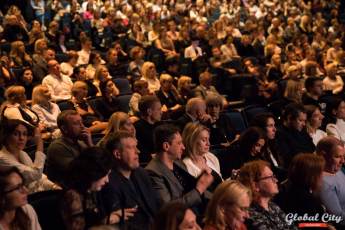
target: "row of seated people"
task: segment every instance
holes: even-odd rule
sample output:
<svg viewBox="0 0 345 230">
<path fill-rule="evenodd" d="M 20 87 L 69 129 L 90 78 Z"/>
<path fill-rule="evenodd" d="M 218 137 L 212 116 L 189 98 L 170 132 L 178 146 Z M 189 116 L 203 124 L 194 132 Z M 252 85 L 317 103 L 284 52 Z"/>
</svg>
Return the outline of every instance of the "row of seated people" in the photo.
<svg viewBox="0 0 345 230">
<path fill-rule="evenodd" d="M 300 152 L 310 152 L 314 151 L 316 143 L 326 134 L 317 129 L 321 126 L 323 116 L 318 107 L 314 106 L 307 107 L 307 111 L 300 105 L 291 104 L 285 108 L 282 118 L 282 126 L 276 134 L 273 115 L 257 118 L 257 126 L 261 127 L 268 133 L 264 135 L 261 129 L 249 129 L 240 135 L 237 145 L 231 146 L 229 142 L 234 138 L 227 140 L 223 134 L 221 144 L 225 147 L 230 147 L 226 155 L 219 156 L 222 160 L 217 168 L 219 173 L 226 178 L 230 175 L 233 169 L 238 169 L 246 162 L 254 159 L 264 157 L 264 159 L 271 162 L 274 167 L 273 169 L 280 178 L 286 178 L 286 173 L 284 176 L 284 169 L 287 169 L 293 156 Z M 77 122 L 70 118 L 62 121 L 57 118 L 57 125 L 62 133 L 62 137 L 53 142 L 48 149 L 48 159 L 47 172 L 49 178 L 61 186 L 64 174 L 69 162 L 78 155 L 80 150 L 85 144 L 90 146 L 93 144 L 87 129 L 82 124 L 81 117 L 77 111 L 73 111 L 77 118 Z M 139 104 L 139 108 L 142 116 L 140 120 L 135 123 L 135 130 L 127 116 L 122 126 L 133 134 L 136 133 L 139 148 L 142 152 L 139 158 L 151 157 L 151 153 L 155 153 L 153 141 L 153 131 L 161 119 L 162 112 L 160 100 L 153 96 L 144 96 Z M 212 129 L 218 125 L 211 121 L 219 116 L 220 109 L 223 105 L 223 100 L 219 97 L 215 104 L 210 103 L 208 110 L 209 114 L 206 114 L 206 104 L 201 98 L 194 98 L 187 103 L 186 114 L 177 120 L 176 124 L 188 133 L 188 129 L 183 129 L 189 121 L 199 122 L 208 126 L 212 136 Z M 327 110 L 331 111 L 333 120 L 327 127 L 328 133 L 341 139 L 341 123 L 343 119 L 341 111 L 344 103 L 341 98 L 334 98 L 328 105 Z M 49 186 L 53 187 L 57 186 L 39 173 L 39 179 L 44 181 L 43 186 Z M 36 154 L 37 161 L 42 163 L 43 154 Z M 42 151 L 41 141 L 37 141 L 37 145 L 38 153 Z M 181 135 L 188 139 L 195 130 L 189 130 L 189 134 Z M 308 133 L 305 129 L 306 115 L 308 115 Z M 212 156 L 207 157 L 211 163 L 218 160 Z M 208 142 L 209 134 L 208 131 L 204 131 L 205 138 Z M 22 142 L 16 145 L 23 149 L 25 145 Z M 261 150 L 264 146 L 269 147 L 266 151 Z M 114 117 L 114 122 L 119 121 L 119 117 Z M 205 148 L 209 150 L 210 144 L 207 143 Z M 106 136 L 101 142 L 106 142 L 108 137 Z M 70 127 L 62 127 L 70 122 Z M 6 132 L 12 128 L 3 128 Z M 193 167 L 188 173 L 193 174 Z M 68 139 L 74 140 L 72 145 Z M 191 143 L 198 143 L 194 139 Z M 315 142 L 313 143 L 311 136 L 313 137 Z M 44 167 L 41 164 L 40 171 Z M 217 128 L 213 131 L 220 131 Z M 224 134 L 230 130 L 225 130 Z M 84 140 L 82 143 L 78 139 Z M 222 124 L 220 127 L 225 128 Z M 59 151 L 62 155 L 58 155 Z M 34 186 L 36 189 L 40 187 Z M 202 139 L 200 143 L 202 146 Z"/>
<path fill-rule="evenodd" d="M 51 189 L 63 189 L 58 198 L 61 202 L 55 208 L 66 229 L 83 229 L 104 224 L 117 224 L 122 229 L 152 229 L 161 229 L 170 218 L 178 218 L 168 209 L 176 206 L 185 211 L 177 224 L 189 226 L 181 229 L 199 229 L 198 224 L 205 225 L 203 229 L 222 229 L 226 227 L 236 229 L 259 229 L 263 228 L 296 229 L 297 224 L 305 221 L 286 216 L 287 212 L 299 215 L 336 215 L 322 226 L 330 227 L 341 225 L 344 188 L 341 183 L 345 176 L 341 169 L 344 162 L 345 147 L 343 143 L 334 137 L 323 137 L 316 146 L 316 153 L 289 153 L 293 158 L 289 164 L 287 180 L 279 189 L 275 165 L 266 161 L 262 151 L 271 149 L 265 143 L 269 134 L 275 136 L 274 123 L 267 127 L 267 134 L 260 137 L 252 146 L 249 153 L 250 159 L 246 159 L 228 181 L 219 168 L 222 163 L 218 157 L 210 152 L 209 131 L 207 127 L 199 123 L 188 123 L 181 134 L 178 128 L 170 124 L 158 125 L 154 130 L 155 155 L 145 168 L 140 167 L 139 154 L 135 132 L 128 119 L 121 129 L 113 132 L 95 148 L 92 142 L 90 132 L 83 126 L 81 117 L 75 111 L 67 110 L 59 114 L 59 127 L 64 135 L 49 146 L 46 163 L 48 180 L 43 172 L 46 156 L 42 153 L 43 145 L 39 130 L 36 128 L 32 137 L 37 144 L 37 149 L 33 162 L 23 150 L 33 127 L 20 120 L 8 120 L 3 123 L 2 135 L 4 142 L 1 152 L 1 187 L 5 214 L 0 219 L 0 225 L 30 223 L 32 229 L 40 229 L 39 221 L 44 222 L 44 218 L 53 218 L 47 214 L 37 217 L 31 206 L 27 204 L 26 196 L 32 191 Z M 293 125 L 305 116 L 304 110 L 298 110 L 299 105 L 291 104 L 295 111 L 285 111 Z M 248 129 L 240 138 L 240 142 L 247 133 L 252 132 L 251 139 L 256 136 L 252 131 L 265 132 L 262 128 L 257 127 Z M 8 212 L 16 213 L 15 218 L 8 218 Z M 304 132 L 295 127 L 294 135 Z M 293 118 L 294 112 L 298 114 L 299 118 Z M 236 154 L 229 151 L 228 156 Z M 57 229 L 61 229 L 61 222 Z M 55 229 L 53 225 L 48 229 Z M 164 208 L 159 212 L 160 206 Z"/>
</svg>

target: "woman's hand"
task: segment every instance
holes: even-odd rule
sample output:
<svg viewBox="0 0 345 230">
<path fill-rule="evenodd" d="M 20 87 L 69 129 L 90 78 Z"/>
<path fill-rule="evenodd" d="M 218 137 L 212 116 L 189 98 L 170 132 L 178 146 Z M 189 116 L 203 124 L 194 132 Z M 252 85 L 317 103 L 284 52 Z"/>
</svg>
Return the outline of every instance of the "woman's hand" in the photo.
<svg viewBox="0 0 345 230">
<path fill-rule="evenodd" d="M 109 220 L 109 224 L 115 224 L 120 222 L 122 217 L 122 209 L 115 211 L 110 214 Z M 128 209 L 124 209 L 124 220 L 128 220 L 130 218 L 134 216 L 137 211 L 137 208 L 126 208 Z"/>
</svg>

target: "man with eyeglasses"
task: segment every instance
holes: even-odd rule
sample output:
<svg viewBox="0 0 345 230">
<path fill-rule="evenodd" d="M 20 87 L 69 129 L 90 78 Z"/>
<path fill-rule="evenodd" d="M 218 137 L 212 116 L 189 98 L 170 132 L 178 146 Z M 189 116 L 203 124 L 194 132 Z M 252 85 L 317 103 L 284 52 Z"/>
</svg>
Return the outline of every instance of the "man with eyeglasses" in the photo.
<svg viewBox="0 0 345 230">
<path fill-rule="evenodd" d="M 278 181 L 270 168 L 269 163 L 265 161 L 259 160 L 255 160 L 247 163 L 242 166 L 239 173 L 239 181 L 246 186 L 252 190 L 253 200 L 249 210 L 249 217 L 246 224 L 247 228 L 252 230 L 259 229 L 282 229 L 286 230 L 293 229 L 298 229 L 293 225 L 289 225 L 285 220 L 285 214 L 276 204 L 271 201 L 274 196 L 279 192 L 277 183 Z"/>
</svg>

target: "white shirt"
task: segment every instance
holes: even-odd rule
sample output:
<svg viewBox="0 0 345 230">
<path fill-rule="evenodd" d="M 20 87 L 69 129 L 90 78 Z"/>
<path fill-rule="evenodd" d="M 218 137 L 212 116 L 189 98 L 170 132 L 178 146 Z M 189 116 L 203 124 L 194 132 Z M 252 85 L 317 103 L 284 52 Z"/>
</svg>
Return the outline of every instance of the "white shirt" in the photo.
<svg viewBox="0 0 345 230">
<path fill-rule="evenodd" d="M 80 65 L 85 65 L 89 63 L 89 59 L 91 51 L 86 51 L 82 49 L 83 50 L 81 50 L 77 52 L 79 56 L 77 62 L 78 67 Z"/>
<path fill-rule="evenodd" d="M 214 171 L 221 177 L 219 160 L 218 159 L 215 155 L 210 152 L 207 153 L 203 155 L 206 161 L 206 165 Z M 196 165 L 194 163 L 189 157 L 187 157 L 183 159 L 183 162 L 185 165 L 189 174 L 196 178 L 200 176 L 203 171 L 202 169 L 201 169 Z"/>
<path fill-rule="evenodd" d="M 28 217 L 30 221 L 30 228 L 28 229 L 35 230 L 41 230 L 41 227 L 36 213 L 32 206 L 30 204 L 26 204 L 21 207 L 21 208 Z M 5 230 L 5 229 L 0 223 L 0 230 Z"/>
<path fill-rule="evenodd" d="M 60 112 L 61 112 L 60 109 L 56 103 L 50 103 L 50 111 L 38 104 L 36 104 L 32 106 L 32 110 L 39 116 L 40 122 L 42 122 L 45 126 L 46 127 L 50 129 L 54 138 L 55 138 L 61 135 L 60 131 L 57 126 L 57 118 Z"/>
<path fill-rule="evenodd" d="M 4 112 L 4 117 L 8 118 L 9 119 L 17 119 L 25 122 L 26 123 L 30 124 L 28 121 L 24 120 L 24 119 L 19 109 L 20 105 L 17 103 L 13 104 L 15 105 L 10 105 L 10 104 L 6 106 L 6 108 Z M 30 109 L 21 107 L 23 108 L 20 108 L 28 115 L 30 116 L 33 122 L 38 122 L 38 118 L 36 114 L 31 111 Z"/>
<path fill-rule="evenodd" d="M 71 77 L 73 73 L 73 69 L 74 69 L 72 65 L 71 64 L 67 62 L 63 62 L 62 64 L 61 62 L 60 69 L 61 73 L 63 73 L 63 74 L 68 76 Z"/>
<path fill-rule="evenodd" d="M 186 48 L 185 49 L 184 54 L 185 58 L 190 58 L 194 61 L 198 56 L 202 56 L 202 50 L 201 48 L 197 46 L 198 47 L 193 47 L 193 45 L 190 46 Z"/>
<path fill-rule="evenodd" d="M 321 139 L 327 136 L 327 133 L 322 130 L 318 129 L 317 129 L 315 133 L 309 133 L 313 140 L 314 145 L 316 146 Z"/>
<path fill-rule="evenodd" d="M 336 75 L 336 79 L 334 80 L 330 79 L 327 75 L 323 80 L 323 89 L 326 91 L 331 90 L 333 94 L 336 94 L 340 92 L 343 88 L 344 83 L 343 82 L 342 78 L 340 76 Z"/>
<path fill-rule="evenodd" d="M 337 138 L 343 142 L 344 144 L 345 142 L 345 121 L 342 119 L 337 119 L 336 123 L 337 124 L 331 123 L 326 126 L 326 131 L 329 136 L 333 136 Z"/>
<path fill-rule="evenodd" d="M 62 74 L 61 73 L 61 78 L 57 77 L 57 76 L 52 74 L 48 74 L 42 81 L 42 85 L 47 86 L 52 96 L 52 99 L 56 101 L 67 100 L 71 98 L 71 91 L 73 84 L 73 83 L 69 77 Z"/>
</svg>

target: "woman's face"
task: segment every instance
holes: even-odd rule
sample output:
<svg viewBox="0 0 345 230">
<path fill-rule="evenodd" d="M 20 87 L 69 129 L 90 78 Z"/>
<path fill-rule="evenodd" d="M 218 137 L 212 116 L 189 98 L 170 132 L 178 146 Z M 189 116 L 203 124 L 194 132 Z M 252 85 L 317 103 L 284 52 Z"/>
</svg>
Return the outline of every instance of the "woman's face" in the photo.
<svg viewBox="0 0 345 230">
<path fill-rule="evenodd" d="M 191 90 L 192 86 L 192 85 L 191 81 L 187 81 L 182 85 L 182 89 L 183 88 L 187 90 Z"/>
<path fill-rule="evenodd" d="M 43 87 L 42 89 L 42 93 L 41 91 L 43 97 L 48 101 L 51 100 L 51 94 L 48 88 L 47 87 Z"/>
<path fill-rule="evenodd" d="M 161 86 L 162 90 L 166 91 L 170 91 L 172 87 L 173 83 L 173 80 L 171 79 L 166 79 L 161 82 Z"/>
<path fill-rule="evenodd" d="M 209 152 L 210 145 L 209 138 L 209 132 L 206 130 L 202 130 L 204 131 L 201 131 L 196 140 L 197 150 L 196 148 L 197 152 L 195 153 L 202 155 L 208 152 Z"/>
<path fill-rule="evenodd" d="M 345 119 L 345 103 L 343 100 L 339 105 L 336 113 L 336 117 L 339 119 Z"/>
<path fill-rule="evenodd" d="M 82 67 L 82 68 L 79 69 L 79 74 L 77 76 L 77 80 L 82 81 L 86 80 L 86 69 Z"/>
<path fill-rule="evenodd" d="M 9 136 L 7 139 L 7 146 L 12 149 L 16 149 L 23 150 L 25 147 L 27 142 L 28 136 L 28 131 L 26 127 L 24 125 L 20 124 L 15 128 L 15 130 Z"/>
<path fill-rule="evenodd" d="M 136 135 L 136 131 L 134 126 L 130 119 L 127 119 L 123 125 L 122 129 L 129 132 L 130 133 L 134 136 Z"/>
<path fill-rule="evenodd" d="M 112 95 L 114 94 L 116 90 L 116 86 L 115 86 L 114 82 L 110 81 L 108 81 L 106 87 L 106 89 L 107 93 Z"/>
<path fill-rule="evenodd" d="M 99 79 L 101 81 L 102 81 L 106 79 L 108 77 L 109 73 L 107 68 L 103 68 L 100 70 Z"/>
<path fill-rule="evenodd" d="M 201 230 L 200 226 L 197 224 L 196 220 L 196 216 L 191 209 L 187 209 L 185 213 L 184 218 L 180 225 L 178 226 L 178 230 Z"/>
<path fill-rule="evenodd" d="M 270 117 L 270 118 L 267 119 L 266 129 L 267 137 L 270 141 L 271 140 L 275 138 L 276 130 L 275 123 L 274 119 Z"/>
<path fill-rule="evenodd" d="M 345 154 L 345 148 L 339 145 L 337 145 L 332 152 L 331 156 L 325 157 L 329 159 L 327 159 L 327 170 L 334 174 L 338 172 L 341 168 L 345 162 L 344 160 Z"/>
<path fill-rule="evenodd" d="M 260 155 L 262 147 L 265 145 L 265 140 L 263 139 L 259 139 L 254 145 L 252 148 L 251 153 L 252 156 L 256 156 Z"/>
<path fill-rule="evenodd" d="M 317 128 L 321 127 L 323 118 L 325 117 L 323 115 L 318 108 L 313 112 L 311 119 L 311 122 L 310 123 L 312 127 Z"/>
<path fill-rule="evenodd" d="M 105 185 L 109 182 L 109 178 L 110 170 L 105 176 L 101 178 L 96 181 L 92 182 L 90 189 L 90 191 L 100 191 L 104 186 Z"/>
<path fill-rule="evenodd" d="M 95 56 L 93 60 L 93 64 L 97 65 L 100 64 L 102 59 L 101 60 L 101 55 L 99 54 L 95 54 Z"/>
<path fill-rule="evenodd" d="M 217 120 L 219 119 L 220 109 L 221 107 L 218 105 L 211 105 L 213 106 L 208 106 L 207 108 L 207 112 L 213 119 Z"/>
<path fill-rule="evenodd" d="M 279 192 L 277 183 L 278 181 L 272 171 L 269 167 L 265 166 L 262 171 L 260 177 L 256 183 L 259 190 L 259 192 L 261 196 L 263 195 L 269 197 L 274 197 Z"/>
<path fill-rule="evenodd" d="M 24 71 L 23 76 L 23 81 L 26 83 L 32 83 L 33 77 L 32 71 L 29 69 L 28 69 Z"/>
<path fill-rule="evenodd" d="M 22 178 L 17 173 L 13 172 L 8 176 L 7 180 L 8 184 L 4 190 L 5 204 L 7 206 L 5 206 L 7 210 L 12 210 L 27 204 L 27 199 L 28 191 L 23 182 Z"/>
<path fill-rule="evenodd" d="M 151 79 L 152 79 L 156 77 L 156 69 L 154 65 L 151 65 L 148 69 L 147 73 L 147 77 Z"/>
<path fill-rule="evenodd" d="M 243 223 L 249 216 L 249 212 L 248 210 L 250 206 L 250 199 L 247 193 L 243 193 L 239 198 L 237 202 L 237 204 L 229 205 L 225 205 L 224 212 L 225 219 L 226 223 L 230 226 L 237 226 Z"/>
</svg>

